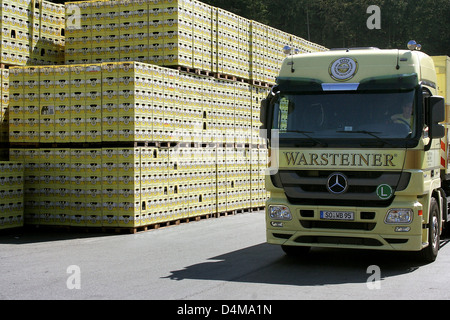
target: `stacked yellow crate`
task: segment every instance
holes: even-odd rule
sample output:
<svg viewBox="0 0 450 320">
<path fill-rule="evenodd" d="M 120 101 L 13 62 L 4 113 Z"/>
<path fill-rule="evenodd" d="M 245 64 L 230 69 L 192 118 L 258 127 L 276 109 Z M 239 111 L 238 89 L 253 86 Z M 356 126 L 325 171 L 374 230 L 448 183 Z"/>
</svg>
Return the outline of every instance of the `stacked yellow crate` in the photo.
<svg viewBox="0 0 450 320">
<path fill-rule="evenodd" d="M 250 206 L 251 208 L 258 207 L 260 206 L 259 197 L 259 157 L 258 148 L 252 146 L 252 148 L 250 148 L 250 166 L 249 171 L 250 171 L 249 175 L 250 183 Z"/>
<path fill-rule="evenodd" d="M 24 168 L 22 162 L 0 161 L 0 230 L 13 228 L 22 227 L 24 223 L 24 218 L 23 214 L 24 206 L 24 198 L 23 194 L 24 188 Z"/>
<path fill-rule="evenodd" d="M 202 80 L 203 88 L 202 92 L 203 98 L 203 126 L 202 143 L 211 143 L 215 142 L 216 134 L 214 123 L 214 107 L 213 105 L 215 100 L 215 96 L 213 94 L 214 90 L 214 79 L 210 77 L 203 77 Z"/>
<path fill-rule="evenodd" d="M 267 89 L 265 88 L 255 86 L 251 86 L 251 100 L 250 104 L 251 108 L 251 119 L 250 124 L 251 128 L 250 132 L 251 138 L 251 145 L 257 145 L 262 144 L 264 140 L 260 135 L 260 131 L 259 129 L 261 125 L 260 118 L 260 111 L 261 101 L 266 98 L 267 94 Z"/>
<path fill-rule="evenodd" d="M 234 182 L 236 205 L 237 210 L 247 209 L 251 207 L 251 200 L 249 196 L 251 193 L 250 165 L 251 161 L 251 153 L 249 148 L 244 147 L 242 148 L 236 148 L 236 164 L 234 178 Z"/>
<path fill-rule="evenodd" d="M 1 4 L 2 20 L 1 24 L 2 28 L 1 59 L 1 63 L 8 64 L 16 64 L 25 65 L 29 60 L 31 52 L 29 44 L 29 35 L 30 29 L 28 24 L 30 18 L 32 21 L 34 17 L 29 17 L 28 11 L 31 9 L 32 3 L 31 1 L 19 1 L 2 0 Z"/>
<path fill-rule="evenodd" d="M 239 54 L 239 16 L 225 10 L 218 8 L 216 10 L 217 16 L 216 20 L 217 24 L 217 68 L 216 72 L 220 74 L 239 76 L 239 62 L 238 58 Z"/>
<path fill-rule="evenodd" d="M 240 144 L 252 144 L 251 138 L 252 134 L 251 133 L 252 128 L 251 125 L 251 87 L 249 84 L 237 82 L 235 85 L 235 143 Z"/>
<path fill-rule="evenodd" d="M 263 205 L 264 176 L 263 141 L 259 136 L 259 103 L 266 93 L 266 89 L 239 82 L 186 73 L 153 65 L 136 62 L 108 62 L 95 64 L 60 66 L 20 67 L 11 68 L 12 119 L 10 125 L 12 143 L 19 147 L 11 150 L 11 158 L 26 162 L 25 214 L 28 223 L 82 226 L 136 227 L 191 217 L 244 209 Z M 165 148 L 135 147 L 141 142 L 146 145 L 151 141 L 178 142 L 181 148 Z M 34 148 L 39 143 L 55 143 L 57 148 L 45 148 L 49 144 Z M 115 143 L 122 143 L 123 147 L 109 147 Z M 35 141 L 29 132 L 34 132 Z"/>
<path fill-rule="evenodd" d="M 135 63 L 121 63 L 119 66 L 117 87 L 119 100 L 118 102 L 119 106 L 118 119 L 118 141 L 128 141 L 133 142 L 143 135 L 137 131 L 141 129 L 142 118 L 144 114 L 141 110 L 142 109 L 134 107 L 138 104 L 143 103 L 143 96 L 139 94 L 143 87 L 141 83 L 137 83 L 137 75 L 138 71 Z M 138 75 L 143 77 L 143 72 Z"/>
<path fill-rule="evenodd" d="M 225 77 L 237 77 L 265 83 L 274 83 L 274 78 L 279 66 L 286 37 L 289 37 L 289 44 L 297 47 L 302 52 L 322 51 L 324 48 L 257 22 L 248 20 L 225 10 L 208 5 L 196 0 L 162 0 L 158 1 L 142 0 L 93 0 L 66 3 L 67 29 L 66 64 L 83 64 L 100 62 L 133 61 L 147 62 L 158 65 L 171 66 L 179 66 L 184 68 L 200 70 L 204 73 L 213 72 Z"/>
<path fill-rule="evenodd" d="M 7 144 L 9 141 L 9 98 L 10 94 L 9 87 L 10 87 L 9 80 L 9 69 L 1 69 L 1 89 L 0 87 L 1 92 L 0 109 L 0 160 L 7 160 L 9 151 L 8 152 Z"/>
<path fill-rule="evenodd" d="M 299 49 L 299 53 L 307 53 L 324 51 L 328 50 L 328 49 L 322 46 L 312 42 L 306 40 L 300 37 L 296 36 L 292 36 L 292 46 L 295 48 Z"/>
<path fill-rule="evenodd" d="M 251 75 L 251 79 L 255 81 L 262 82 L 264 81 L 264 67 L 266 63 L 267 59 L 267 39 L 268 27 L 262 24 L 252 20 L 251 29 L 251 58 L 249 67 Z"/>
<path fill-rule="evenodd" d="M 71 124 L 70 111 L 70 67 L 62 65 L 53 67 L 54 79 L 53 78 L 54 95 L 54 116 L 55 130 L 54 139 L 55 143 L 66 143 L 70 141 L 71 132 L 70 129 Z"/>
<path fill-rule="evenodd" d="M 40 0 L 21 0 L 19 1 L 1 0 L 2 24 L 1 63 L 9 65 L 59 64 L 64 63 L 64 32 L 65 18 L 64 5 Z"/>
<path fill-rule="evenodd" d="M 268 26 L 267 29 L 267 49 L 264 64 L 263 78 L 262 78 L 264 82 L 270 83 L 274 83 L 275 81 L 276 74 L 279 69 L 275 69 L 278 67 L 277 61 L 278 51 L 280 51 L 281 45 L 279 42 L 279 35 L 280 31 L 272 27 Z"/>
<path fill-rule="evenodd" d="M 87 158 L 88 150 L 78 148 L 76 149 L 70 149 L 70 181 L 69 190 L 70 208 L 68 213 L 70 217 L 70 225 L 77 226 L 84 226 L 90 224 L 100 226 L 102 219 L 102 192 L 101 181 L 98 181 L 98 168 L 96 179 L 94 174 L 87 174 L 86 172 L 89 164 L 98 163 L 98 154 L 96 157 L 96 152 L 91 152 L 91 159 Z"/>
<path fill-rule="evenodd" d="M 265 66 L 263 78 L 264 82 L 271 83 L 275 83 L 275 79 L 281 67 L 283 61 L 286 57 L 285 53 L 283 52 L 283 48 L 286 46 L 294 47 L 299 50 L 298 46 L 294 45 L 293 36 L 285 32 L 276 29 L 271 27 L 267 27 L 267 54 L 266 58 L 267 60 L 264 65 Z"/>
<path fill-rule="evenodd" d="M 227 175 L 226 148 L 224 148 L 222 144 L 218 144 L 216 151 L 216 204 L 218 213 L 227 212 Z"/>
<path fill-rule="evenodd" d="M 121 35 L 120 40 L 122 40 L 122 34 L 126 40 L 128 34 L 133 42 L 132 47 L 132 54 L 130 57 L 131 60 L 143 62 L 148 62 L 149 46 L 149 42 L 148 38 L 149 32 L 148 19 L 147 21 L 148 11 L 148 4 L 142 0 L 128 0 L 128 3 L 124 4 L 120 4 L 122 13 L 120 19 L 120 33 Z M 128 61 L 128 56 L 123 54 L 122 53 L 122 47 L 121 45 L 120 61 Z M 129 8 L 129 13 L 122 9 L 127 7 Z M 124 24 L 124 18 L 127 17 L 127 18 Z"/>
<path fill-rule="evenodd" d="M 161 150 L 154 148 L 143 148 L 141 151 L 141 225 L 147 225 L 161 222 L 164 217 L 163 213 L 166 207 L 166 203 L 168 190 L 168 159 Z"/>
<path fill-rule="evenodd" d="M 78 51 L 78 48 L 82 46 L 89 49 L 86 53 L 92 54 L 91 40 L 93 44 L 95 39 L 92 39 L 91 34 L 90 17 L 91 19 L 90 6 L 90 2 L 86 1 L 80 1 L 75 3 L 71 2 L 65 4 L 65 17 L 67 22 L 67 26 L 65 30 L 65 64 L 76 64 L 81 63 L 81 56 Z M 89 56 L 84 63 L 91 62 L 91 57 Z"/>
<path fill-rule="evenodd" d="M 65 6 L 62 4 L 57 4 L 46 1 L 41 1 L 39 9 L 39 34 L 36 34 L 34 28 L 33 31 L 32 46 L 33 50 L 31 56 L 31 64 L 45 65 L 58 64 L 64 64 L 65 36 Z M 37 1 L 35 3 L 34 12 L 36 15 L 37 5 Z M 34 24 L 33 29 L 36 24 L 37 19 L 32 23 Z"/>
<path fill-rule="evenodd" d="M 236 158 L 236 149 L 233 147 L 225 148 L 226 182 L 226 211 L 231 211 L 237 209 L 237 197 L 235 184 L 236 174 L 236 165 L 237 167 Z"/>
<path fill-rule="evenodd" d="M 10 126 L 10 143 L 84 143 L 110 141 L 132 142 L 137 141 L 178 141 L 181 136 L 178 128 L 181 121 L 176 115 L 179 113 L 178 84 L 179 71 L 136 62 L 121 62 L 83 65 L 27 67 L 11 67 L 11 81 Z M 201 122 L 202 113 L 201 103 L 196 103 L 194 107 Z M 197 137 L 201 142 L 201 130 Z"/>
<path fill-rule="evenodd" d="M 237 76 L 246 79 L 251 79 L 250 69 L 251 53 L 251 21 L 247 19 L 242 17 L 238 17 L 239 23 L 238 49 L 238 71 Z"/>
<path fill-rule="evenodd" d="M 9 141 L 13 143 L 19 143 L 23 142 L 23 138 L 25 130 L 23 127 L 26 105 L 26 101 L 25 94 L 24 90 L 25 82 L 23 77 L 24 69 L 20 68 L 14 69 L 10 69 L 10 95 L 9 118 Z M 34 87 L 34 85 L 38 86 L 38 81 L 34 82 L 34 79 L 27 79 L 27 85 L 31 80 L 31 86 Z M 38 121 L 36 119 L 37 123 L 32 122 L 34 126 L 39 127 Z M 33 96 L 33 101 L 37 100 L 37 97 Z M 36 112 L 38 115 L 38 108 Z M 38 134 L 38 131 L 35 132 Z"/>
<path fill-rule="evenodd" d="M 226 168 L 227 211 L 249 209 L 251 204 L 249 195 L 251 194 L 251 182 L 250 175 L 251 153 L 250 148 L 244 147 L 232 147 L 230 148 L 225 148 Z"/>
<path fill-rule="evenodd" d="M 212 40 L 211 36 L 212 30 L 212 15 L 213 7 L 210 6 L 199 1 L 192 1 L 192 61 L 192 67 L 201 70 L 212 71 Z"/>
<path fill-rule="evenodd" d="M 161 1 L 150 2 L 149 6 L 150 18 L 149 24 L 153 27 L 153 31 L 150 35 L 150 46 L 158 50 L 156 55 L 148 62 L 160 65 L 172 66 L 176 65 L 191 67 L 193 66 L 193 18 L 194 2 L 190 0 L 178 0 L 174 1 L 165 0 Z"/>
<path fill-rule="evenodd" d="M 183 141 L 195 143 L 202 142 L 203 126 L 203 108 L 206 106 L 205 101 L 205 97 L 203 93 L 203 84 L 202 77 L 196 75 L 183 73 L 181 75 L 184 88 L 184 98 L 185 98 L 183 106 L 185 118 L 183 119 L 187 122 L 186 134 L 181 134 Z"/>
<path fill-rule="evenodd" d="M 103 183 L 109 179 L 108 176 L 111 176 L 112 185 L 111 186 L 114 191 L 114 180 L 116 178 L 117 200 L 111 199 L 107 202 L 103 201 L 104 204 L 103 211 L 104 224 L 109 223 L 117 223 L 118 226 L 140 226 L 141 202 L 141 152 L 142 148 L 118 148 L 118 168 L 117 177 L 110 175 L 102 175 Z M 110 219 L 107 214 L 105 223 L 105 211 L 109 210 L 109 203 L 113 203 L 116 202 L 115 208 L 115 212 L 111 213 L 114 218 Z"/>
</svg>

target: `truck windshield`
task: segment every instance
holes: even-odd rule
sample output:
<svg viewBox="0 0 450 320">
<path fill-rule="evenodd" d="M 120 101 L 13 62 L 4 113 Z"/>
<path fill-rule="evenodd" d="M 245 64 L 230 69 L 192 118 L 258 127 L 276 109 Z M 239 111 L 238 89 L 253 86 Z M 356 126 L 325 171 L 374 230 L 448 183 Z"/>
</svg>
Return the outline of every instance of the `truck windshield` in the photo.
<svg viewBox="0 0 450 320">
<path fill-rule="evenodd" d="M 279 129 L 280 139 L 287 138 L 304 139 L 325 141 L 329 139 L 372 139 L 382 141 L 388 139 L 403 139 L 415 136 L 417 129 L 417 113 L 415 101 L 415 90 L 400 92 L 360 92 L 356 91 L 338 92 L 325 92 L 306 94 L 280 94 L 275 103 L 272 129 Z"/>
</svg>

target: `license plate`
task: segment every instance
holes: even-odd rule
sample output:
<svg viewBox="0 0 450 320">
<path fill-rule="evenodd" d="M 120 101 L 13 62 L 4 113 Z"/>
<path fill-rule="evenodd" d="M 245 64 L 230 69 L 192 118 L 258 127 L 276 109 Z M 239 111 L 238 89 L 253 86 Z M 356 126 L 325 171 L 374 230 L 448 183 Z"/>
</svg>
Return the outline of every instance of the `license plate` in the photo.
<svg viewBox="0 0 450 320">
<path fill-rule="evenodd" d="M 321 211 L 320 214 L 320 218 L 323 220 L 336 220 L 353 221 L 354 219 L 354 212 L 347 212 L 327 211 Z"/>
</svg>

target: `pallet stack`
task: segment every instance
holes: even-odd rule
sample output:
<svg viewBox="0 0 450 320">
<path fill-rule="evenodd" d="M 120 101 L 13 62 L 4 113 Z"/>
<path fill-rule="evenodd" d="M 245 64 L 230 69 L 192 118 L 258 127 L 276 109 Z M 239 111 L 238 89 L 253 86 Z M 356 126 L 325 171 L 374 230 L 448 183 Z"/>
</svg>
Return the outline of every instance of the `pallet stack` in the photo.
<svg viewBox="0 0 450 320">
<path fill-rule="evenodd" d="M 36 0 L 21 0 L 19 1 L 1 0 L 2 18 L 1 25 L 2 27 L 1 42 L 1 63 L 5 65 L 29 65 L 64 64 L 64 50 L 65 6 L 61 4 L 55 4 L 48 1 Z"/>
<path fill-rule="evenodd" d="M 266 163 L 264 149 L 236 148 L 227 148 L 210 145 L 201 147 L 183 146 L 172 148 L 141 147 L 69 148 L 11 148 L 11 159 L 20 163 L 25 163 L 25 189 L 21 188 L 25 194 L 24 207 L 25 222 L 28 224 L 85 227 L 142 227 L 196 217 L 218 215 L 225 213 L 262 207 L 266 198 L 263 182 Z"/>
<path fill-rule="evenodd" d="M 266 94 L 266 89 L 255 87 L 250 84 L 198 75 L 138 62 L 111 62 L 85 65 L 10 67 L 11 96 L 10 109 L 10 160 L 25 162 L 25 220 L 27 224 L 86 226 L 91 227 L 141 227 L 188 218 L 247 210 L 263 206 L 267 196 L 264 190 L 264 168 L 267 164 L 266 149 L 259 135 L 259 102 Z"/>
<path fill-rule="evenodd" d="M 9 68 L 11 87 L 9 91 L 11 99 L 9 106 L 9 142 L 14 144 L 61 143 L 143 142 L 153 141 L 174 142 L 247 144 L 260 144 L 259 131 L 259 103 L 268 90 L 245 83 L 187 73 L 154 65 L 136 62 L 118 62 L 81 65 L 14 67 Z"/>
<path fill-rule="evenodd" d="M 13 228 L 22 227 L 24 223 L 24 218 L 23 214 L 24 208 L 24 167 L 22 162 L 0 161 L 0 230 Z"/>
<path fill-rule="evenodd" d="M 2 194 L 11 199 L 5 207 L 0 203 L 0 225 L 10 227 L 24 224 L 86 227 L 143 228 L 187 219 L 245 211 L 263 207 L 268 195 L 264 185 L 267 151 L 264 139 L 259 136 L 259 119 L 260 103 L 273 83 L 279 66 L 284 58 L 280 50 L 287 44 L 297 46 L 302 52 L 321 51 L 326 49 L 296 37 L 195 0 L 104 0 L 68 2 L 63 6 L 40 0 L 22 0 L 14 3 L 9 0 L 3 0 L 2 63 L 7 64 L 10 70 L 1 70 L 1 138 L 4 158 L 13 161 L 10 166 L 23 167 L 20 177 L 3 181 L 22 181 L 23 185 L 8 186 Z M 13 55 L 24 53 L 19 59 Z"/>
<path fill-rule="evenodd" d="M 302 52 L 323 51 L 327 49 L 300 38 L 256 22 L 244 18 L 222 9 L 213 7 L 196 0 L 97 0 L 72 2 L 66 3 L 68 21 L 77 21 L 71 13 L 80 12 L 79 24 L 72 27 L 68 24 L 66 42 L 66 64 L 84 64 L 101 62 L 134 61 L 146 62 L 162 66 L 178 66 L 187 69 L 191 68 L 207 74 L 211 72 L 226 76 L 256 81 L 260 83 L 273 84 L 278 70 L 284 58 L 282 48 L 287 44 L 294 45 Z"/>
<path fill-rule="evenodd" d="M 9 133 L 9 69 L 0 69 L 1 73 L 0 78 L 1 84 L 0 93 L 1 95 L 0 108 L 0 160 L 4 160 L 8 159 L 9 149 L 8 151 Z"/>
</svg>

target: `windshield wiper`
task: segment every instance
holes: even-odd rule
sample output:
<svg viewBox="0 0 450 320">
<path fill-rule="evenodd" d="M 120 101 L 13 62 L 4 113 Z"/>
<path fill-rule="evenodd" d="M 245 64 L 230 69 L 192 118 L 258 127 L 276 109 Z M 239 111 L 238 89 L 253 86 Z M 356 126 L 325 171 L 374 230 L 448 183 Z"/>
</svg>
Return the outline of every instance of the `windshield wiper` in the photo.
<svg viewBox="0 0 450 320">
<path fill-rule="evenodd" d="M 335 131 L 338 133 L 347 133 L 362 134 L 366 134 L 371 136 L 375 138 L 379 141 L 385 144 L 389 145 L 393 147 L 397 147 L 395 145 L 388 141 L 378 136 L 377 134 L 379 134 L 382 132 L 373 132 L 365 130 L 351 131 L 347 131 L 341 130 L 343 131 Z"/>
<path fill-rule="evenodd" d="M 299 133 L 302 134 L 311 140 L 323 147 L 328 147 L 328 144 L 317 139 L 309 135 L 311 133 L 315 133 L 310 131 L 294 130 L 290 130 L 285 133 L 291 133 L 291 132 L 295 133 Z"/>
</svg>

